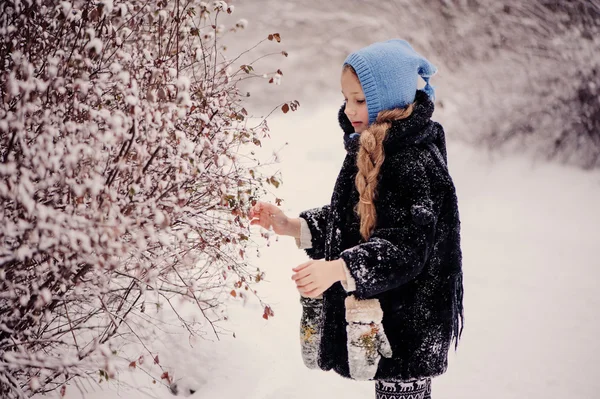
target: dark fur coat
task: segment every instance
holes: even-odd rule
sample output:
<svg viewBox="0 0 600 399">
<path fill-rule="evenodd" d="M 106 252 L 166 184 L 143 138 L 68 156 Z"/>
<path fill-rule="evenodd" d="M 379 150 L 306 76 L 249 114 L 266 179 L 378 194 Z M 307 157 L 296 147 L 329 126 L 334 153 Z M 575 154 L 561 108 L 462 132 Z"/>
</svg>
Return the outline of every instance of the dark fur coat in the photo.
<svg viewBox="0 0 600 399">
<path fill-rule="evenodd" d="M 380 360 L 375 380 L 406 380 L 434 376 L 444 373 L 447 367 L 447 355 L 453 339 L 458 341 L 462 328 L 462 277 L 459 216 L 455 188 L 446 166 L 447 160 L 444 132 L 441 125 L 430 120 L 434 106 L 426 94 L 418 90 L 415 110 L 408 119 L 393 122 L 384 142 L 385 160 L 381 168 L 376 200 L 377 220 L 375 231 L 366 243 L 359 234 L 360 219 L 354 210 L 359 198 L 354 182 L 357 171 L 356 161 L 359 145 L 358 136 L 341 108 L 339 115 L 347 153 L 335 185 L 330 205 L 302 212 L 300 216 L 306 220 L 312 235 L 312 248 L 306 250 L 310 258 L 330 260 L 343 258 L 356 282 L 356 291 L 352 292 L 359 299 L 378 298 L 384 315 L 382 323 L 393 350 L 393 357 Z M 338 281 L 323 294 L 323 314 L 318 363 L 323 370 L 334 370 L 342 376 L 349 377 L 348 357 L 344 300 L 349 295 Z"/>
</svg>

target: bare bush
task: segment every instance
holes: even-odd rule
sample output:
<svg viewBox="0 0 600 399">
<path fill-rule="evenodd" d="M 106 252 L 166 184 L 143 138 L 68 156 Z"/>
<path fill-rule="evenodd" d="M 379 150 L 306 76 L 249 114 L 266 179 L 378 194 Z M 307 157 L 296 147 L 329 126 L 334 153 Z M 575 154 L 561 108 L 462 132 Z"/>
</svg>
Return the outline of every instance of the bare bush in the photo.
<svg viewBox="0 0 600 399">
<path fill-rule="evenodd" d="M 202 334 L 218 320 L 223 295 L 254 295 L 253 285 L 265 276 L 246 262 L 246 252 L 250 249 L 248 207 L 270 185 L 279 185 L 279 176 L 265 175 L 253 151 L 269 133 L 265 119 L 252 120 L 242 106 L 245 95 L 237 89 L 238 81 L 256 76 L 251 63 L 240 65 L 241 56 L 226 59 L 223 36 L 242 30 L 248 22 L 241 20 L 228 29 L 218 19 L 232 13 L 234 8 L 219 0 L 210 5 L 194 0 L 118 0 L 55 2 L 50 0 L 8 1 L 0 4 L 0 164 L 0 396 L 10 398 L 65 389 L 67 381 L 78 376 L 114 378 L 118 355 L 113 343 L 116 338 L 136 343 L 160 366 L 156 353 L 145 343 L 144 326 L 154 322 L 150 312 L 157 307 L 170 308 L 190 335 Z M 178 313 L 178 300 L 192 302 L 205 315 L 205 323 L 189 320 Z M 275 84 L 281 77 L 281 70 L 265 75 Z M 278 33 L 262 41 L 277 47 Z M 169 385 L 171 377 L 165 372 L 155 378 Z M 285 112 L 298 106 L 297 101 L 282 105 Z M 265 304 L 265 319 L 274 312 Z"/>
</svg>

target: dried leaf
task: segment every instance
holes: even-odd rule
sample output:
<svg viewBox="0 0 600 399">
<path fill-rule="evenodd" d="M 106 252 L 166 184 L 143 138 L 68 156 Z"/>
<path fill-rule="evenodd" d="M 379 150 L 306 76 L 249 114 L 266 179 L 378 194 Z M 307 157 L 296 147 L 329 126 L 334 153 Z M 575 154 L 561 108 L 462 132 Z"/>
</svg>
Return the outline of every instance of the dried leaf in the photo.
<svg viewBox="0 0 600 399">
<path fill-rule="evenodd" d="M 129 368 L 131 368 L 135 369 L 136 367 L 136 361 L 133 361 L 129 363 Z"/>
<path fill-rule="evenodd" d="M 285 51 L 280 52 L 283 54 L 281 55 L 285 55 L 283 56 L 288 57 L 288 53 Z"/>
<path fill-rule="evenodd" d="M 289 105 L 287 103 L 282 106 L 282 110 L 284 114 L 288 113 L 290 109 Z"/>
<path fill-rule="evenodd" d="M 234 290 L 233 289 L 230 293 L 231 296 L 233 297 L 237 297 L 237 292 Z"/>
<path fill-rule="evenodd" d="M 242 65 L 241 64 L 240 69 L 241 69 L 248 74 L 249 74 L 254 71 L 254 68 L 250 65 L 244 65 L 246 64 Z"/>
<path fill-rule="evenodd" d="M 162 379 L 168 380 L 166 381 L 169 383 L 171 383 L 171 377 L 170 377 L 168 372 L 166 371 L 162 373 L 161 378 Z"/>
<path fill-rule="evenodd" d="M 270 307 L 270 306 L 267 305 L 266 307 L 265 305 L 263 317 L 266 321 L 267 319 L 268 321 L 269 317 L 274 317 L 274 313 Z"/>
</svg>

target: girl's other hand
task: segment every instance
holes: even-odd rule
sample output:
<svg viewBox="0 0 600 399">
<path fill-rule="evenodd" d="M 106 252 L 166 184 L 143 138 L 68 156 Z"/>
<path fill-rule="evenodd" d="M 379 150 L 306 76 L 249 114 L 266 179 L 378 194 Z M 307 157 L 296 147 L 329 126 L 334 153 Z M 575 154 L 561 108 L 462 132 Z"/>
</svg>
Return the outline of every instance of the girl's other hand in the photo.
<svg viewBox="0 0 600 399">
<path fill-rule="evenodd" d="M 281 235 L 298 236 L 300 235 L 295 232 L 293 220 L 288 217 L 275 205 L 259 201 L 250 209 L 249 215 L 251 220 L 251 225 L 258 225 L 266 229 L 272 229 L 276 234 Z M 299 232 L 299 224 L 297 228 Z"/>
<path fill-rule="evenodd" d="M 318 297 L 336 282 L 346 280 L 343 261 L 338 259 L 333 261 L 314 260 L 304 263 L 293 269 L 294 273 L 292 278 L 296 283 L 298 291 L 303 297 L 312 298 Z"/>
</svg>

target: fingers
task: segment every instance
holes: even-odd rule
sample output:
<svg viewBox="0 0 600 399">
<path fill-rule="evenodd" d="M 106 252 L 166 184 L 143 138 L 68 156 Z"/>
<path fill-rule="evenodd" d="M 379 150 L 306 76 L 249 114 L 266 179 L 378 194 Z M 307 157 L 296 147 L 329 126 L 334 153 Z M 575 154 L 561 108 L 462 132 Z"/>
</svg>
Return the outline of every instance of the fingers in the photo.
<svg viewBox="0 0 600 399">
<path fill-rule="evenodd" d="M 322 292 L 319 287 L 315 284 L 309 284 L 307 287 L 303 288 L 298 288 L 298 292 L 299 292 L 301 296 L 308 297 L 315 297 L 321 294 Z"/>
<path fill-rule="evenodd" d="M 296 281 L 308 276 L 310 276 L 310 270 L 304 269 L 299 272 L 292 275 L 292 280 Z"/>
<path fill-rule="evenodd" d="M 260 201 L 257 201 L 255 205 L 249 210 L 249 216 L 251 220 L 251 225 L 259 225 L 264 228 L 268 229 L 272 228 L 275 220 L 276 215 L 276 211 L 279 211 L 279 208 L 271 204 Z"/>
<path fill-rule="evenodd" d="M 268 213 L 273 213 L 273 208 L 277 208 L 275 206 L 269 203 L 264 202 L 260 201 L 256 201 L 258 202 L 251 208 L 251 212 L 255 214 Z"/>
<path fill-rule="evenodd" d="M 261 211 L 263 207 L 263 203 L 259 201 L 252 207 L 251 206 L 249 213 L 251 218 L 257 217 L 260 216 Z"/>
<path fill-rule="evenodd" d="M 262 206 L 263 208 L 263 203 L 259 201 L 250 209 L 250 217 L 252 218 L 259 217 L 261 212 Z"/>
<path fill-rule="evenodd" d="M 317 288 L 317 284 L 314 280 L 313 276 L 311 276 L 309 269 L 306 269 L 306 266 L 312 262 L 308 262 L 297 267 L 300 271 L 292 275 L 292 278 L 296 283 L 297 288 L 301 295 L 306 296 L 305 293 L 309 293 Z"/>
<path fill-rule="evenodd" d="M 315 298 L 322 294 L 322 290 L 319 288 L 317 288 L 304 294 L 303 295 L 310 298 Z"/>
<path fill-rule="evenodd" d="M 270 221 L 266 220 L 265 219 L 264 217 L 260 217 L 258 218 L 252 219 L 250 222 L 251 225 L 258 225 L 268 230 L 271 225 Z"/>
<path fill-rule="evenodd" d="M 251 220 L 250 223 L 252 225 L 259 225 L 265 229 L 269 229 L 272 227 L 273 221 L 270 213 L 265 210 L 265 205 L 270 205 L 262 202 L 258 202 L 250 209 L 249 214 Z"/>
<path fill-rule="evenodd" d="M 313 261 L 309 261 L 309 262 L 304 263 L 292 269 L 293 271 L 298 272 L 302 271 L 304 269 L 309 266 L 313 263 Z"/>
<path fill-rule="evenodd" d="M 305 286 L 313 281 L 312 277 L 309 275 L 305 277 L 297 280 L 296 279 L 296 283 L 297 287 L 305 287 Z"/>
<path fill-rule="evenodd" d="M 265 214 L 271 216 L 269 217 L 274 217 L 279 214 L 283 213 L 279 207 L 270 203 L 259 201 L 257 201 L 255 205 L 250 209 L 250 213 L 251 217 L 257 217 L 261 214 Z"/>
<path fill-rule="evenodd" d="M 297 287 L 298 291 L 302 294 L 309 293 L 317 289 L 318 287 L 318 285 L 317 284 L 313 282 L 309 282 L 303 287 Z"/>
</svg>

